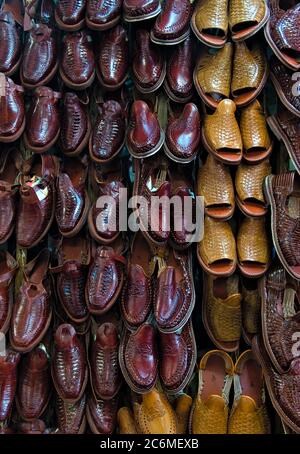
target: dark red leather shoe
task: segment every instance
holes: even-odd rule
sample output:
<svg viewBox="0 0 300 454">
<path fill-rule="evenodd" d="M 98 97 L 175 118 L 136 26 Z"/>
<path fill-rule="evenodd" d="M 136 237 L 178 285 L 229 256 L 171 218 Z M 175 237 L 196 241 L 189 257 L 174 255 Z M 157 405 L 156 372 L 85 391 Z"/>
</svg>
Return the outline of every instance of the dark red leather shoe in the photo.
<svg viewBox="0 0 300 454">
<path fill-rule="evenodd" d="M 10 417 L 15 395 L 17 383 L 17 367 L 20 360 L 20 354 L 15 352 L 9 349 L 4 356 L 0 356 L 0 422 L 4 421 Z"/>
<path fill-rule="evenodd" d="M 159 0 L 124 0 L 123 5 L 123 17 L 126 22 L 133 22 L 142 21 L 154 18 L 161 12 L 161 8 Z"/>
<path fill-rule="evenodd" d="M 162 53 L 159 48 L 150 41 L 150 35 L 148 31 L 144 29 L 139 29 L 136 33 L 136 46 L 135 53 L 132 65 L 133 77 L 136 88 L 142 93 L 150 93 L 156 91 L 163 83 L 166 73 L 166 63 Z"/>
<path fill-rule="evenodd" d="M 128 149 L 131 155 L 139 159 L 151 156 L 158 152 L 161 148 L 164 142 L 165 138 L 163 130 L 160 127 L 156 114 L 151 111 L 148 104 L 144 101 L 138 100 L 132 104 L 129 126 L 127 132 L 127 139 L 126 141 Z"/>
<path fill-rule="evenodd" d="M 61 128 L 59 141 L 60 149 L 65 155 L 72 156 L 79 155 L 83 149 L 87 146 L 91 131 L 91 125 L 86 105 L 75 93 L 69 92 L 64 94 L 61 119 Z"/>
<path fill-rule="evenodd" d="M 48 270 L 50 257 L 50 253 L 48 249 L 43 249 L 35 258 L 25 266 L 23 273 L 23 280 L 20 289 L 16 296 L 11 319 L 10 338 L 10 343 L 15 350 L 22 352 L 27 352 L 36 347 L 45 335 L 49 327 L 52 316 L 52 310 L 50 300 L 51 292 L 50 281 L 48 275 Z"/>
<path fill-rule="evenodd" d="M 191 36 L 189 36 L 183 43 L 175 47 L 168 61 L 165 81 L 164 82 L 164 87 L 167 94 L 173 102 L 186 103 L 193 97 L 193 76 L 194 64 L 192 52 L 193 49 Z"/>
<path fill-rule="evenodd" d="M 87 26 L 91 29 L 96 30 L 102 31 L 107 30 L 115 26 L 120 21 L 121 17 L 122 4 L 122 0 L 115 0 L 111 1 L 107 0 L 87 0 L 86 21 Z"/>
<path fill-rule="evenodd" d="M 51 380 L 50 369 L 47 354 L 42 348 L 38 347 L 23 357 L 20 368 L 17 393 L 16 398 L 16 403 L 19 415 L 26 421 L 30 421 L 38 418 L 43 414 L 47 407 L 49 402 L 51 390 Z"/>
<path fill-rule="evenodd" d="M 130 388 L 135 392 L 140 393 L 145 393 L 150 391 L 155 386 L 158 372 L 158 356 L 156 340 L 156 332 L 153 326 L 147 323 L 145 323 L 139 327 L 136 331 L 132 332 L 125 330 L 122 336 L 119 352 L 119 359 L 122 372 L 125 379 Z"/>
<path fill-rule="evenodd" d="M 97 247 L 93 261 L 90 266 L 89 272 L 86 284 L 86 299 L 89 311 L 93 314 L 102 315 L 108 311 L 113 306 L 121 292 L 124 278 L 124 266 L 126 263 L 126 259 L 122 256 L 124 246 L 122 240 L 118 240 L 111 246 L 101 246 Z"/>
<path fill-rule="evenodd" d="M 110 400 L 96 400 L 92 393 L 89 394 L 86 412 L 87 420 L 92 433 L 97 434 L 114 434 L 117 422 L 118 400 L 118 396 Z"/>
<path fill-rule="evenodd" d="M 136 159 L 134 163 L 135 179 L 133 190 L 133 196 L 143 196 L 146 203 L 141 203 L 139 207 L 135 210 L 135 214 L 138 219 L 142 233 L 148 241 L 158 247 L 165 246 L 170 236 L 170 222 L 166 209 L 161 205 L 156 207 L 155 204 L 159 197 L 164 197 L 169 198 L 171 195 L 171 185 L 169 173 L 169 164 L 167 160 L 164 156 L 160 155 L 150 160 L 140 160 Z M 150 216 L 154 209 L 156 211 L 155 215 Z"/>
<path fill-rule="evenodd" d="M 158 44 L 178 44 L 186 39 L 189 34 L 189 28 L 192 11 L 192 6 L 190 0 L 165 0 L 160 14 L 157 19 L 151 32 L 151 40 Z"/>
<path fill-rule="evenodd" d="M 23 52 L 23 57 L 20 74 L 21 81 L 23 86 L 29 89 L 31 89 L 41 85 L 45 85 L 52 80 L 58 68 L 58 60 L 56 40 L 53 35 L 53 30 L 46 25 L 42 24 L 36 24 L 30 31 Z"/>
<path fill-rule="evenodd" d="M 160 373 L 161 383 L 165 391 L 169 394 L 176 394 L 182 391 L 189 383 L 195 367 L 197 356 L 197 350 L 192 323 L 191 321 L 185 325 L 181 332 L 170 334 L 166 334 L 160 333 L 159 340 L 160 338 Z"/>
<path fill-rule="evenodd" d="M 155 265 L 153 258 L 155 254 L 155 248 L 150 245 L 139 230 L 135 235 L 131 244 L 131 249 L 128 261 L 127 272 L 123 288 L 121 304 L 121 310 L 124 323 L 130 329 L 136 328 L 148 320 L 151 312 L 153 301 L 153 276 Z"/>
<path fill-rule="evenodd" d="M 0 142 L 9 143 L 17 140 L 22 134 L 25 128 L 25 112 L 23 96 L 24 91 L 23 87 L 14 83 L 13 80 L 0 74 L 1 95 L 0 98 Z"/>
<path fill-rule="evenodd" d="M 99 111 L 89 142 L 89 152 L 92 160 L 99 163 L 105 163 L 114 159 L 123 148 L 125 141 L 125 136 L 126 122 L 125 113 L 120 103 L 114 100 L 109 100 L 98 106 Z"/>
<path fill-rule="evenodd" d="M 36 419 L 36 420 L 25 422 L 20 422 L 17 427 L 17 430 L 18 434 L 35 435 L 41 435 L 46 433 L 46 427 L 45 422 L 40 419 Z"/>
<path fill-rule="evenodd" d="M 21 29 L 16 22 L 13 15 L 11 11 L 1 11 L 0 14 L 0 73 L 4 73 L 5 75 L 9 76 L 15 73 L 19 66 L 21 58 Z"/>
<path fill-rule="evenodd" d="M 85 392 L 82 397 L 77 402 L 73 403 L 69 403 L 61 399 L 59 395 L 57 395 L 55 405 L 55 410 L 59 432 L 61 434 L 81 434 L 85 433 L 86 425 L 86 406 L 87 398 Z"/>
<path fill-rule="evenodd" d="M 63 39 L 61 63 L 59 69 L 61 77 L 66 85 L 71 88 L 77 90 L 81 90 L 90 86 L 94 80 L 95 76 L 95 62 L 92 44 L 92 37 L 85 31 L 77 31 L 79 32 L 66 34 Z"/>
<path fill-rule="evenodd" d="M 123 164 L 121 160 L 117 160 L 101 166 L 95 164 L 92 173 L 92 180 L 94 188 L 94 193 L 97 194 L 97 198 L 91 207 L 88 216 L 88 225 L 91 236 L 98 242 L 102 244 L 110 244 L 116 240 L 120 235 L 119 226 L 119 208 L 121 197 L 123 198 L 123 202 L 127 203 L 127 200 L 124 200 L 124 194 L 126 197 L 126 183 L 123 174 Z"/>
<path fill-rule="evenodd" d="M 55 12 L 55 18 L 57 26 L 61 29 L 67 31 L 74 31 L 79 30 L 84 27 L 85 19 L 86 0 L 59 0 L 56 7 Z"/>
<path fill-rule="evenodd" d="M 126 30 L 120 25 L 118 25 L 105 33 L 98 46 L 96 69 L 97 75 L 101 85 L 108 90 L 116 90 L 122 86 L 126 80 L 128 75 L 129 60 L 128 53 L 128 40 Z"/>
<path fill-rule="evenodd" d="M 63 309 L 70 319 L 75 323 L 83 323 L 88 319 L 89 314 L 85 300 L 85 285 L 90 257 L 90 241 L 83 235 L 79 235 L 74 238 L 63 238 L 59 246 L 57 253 L 58 261 L 58 265 L 50 269 L 52 273 L 56 275 L 56 286 L 58 299 Z"/>
<path fill-rule="evenodd" d="M 60 131 L 60 112 L 58 103 L 62 93 L 54 92 L 51 88 L 42 86 L 35 89 L 34 98 L 31 102 L 30 107 L 26 115 L 26 129 L 24 135 L 24 142 L 26 147 L 32 151 L 38 153 L 42 153 L 50 149 L 55 144 L 58 139 Z"/>
<path fill-rule="evenodd" d="M 2 149 L 0 161 L 0 244 L 6 242 L 11 235 L 14 229 L 17 205 L 18 180 L 21 168 L 21 157 L 19 151 L 16 149 Z"/>
<path fill-rule="evenodd" d="M 6 251 L 0 251 L 0 332 L 6 334 L 9 328 L 12 311 L 13 303 L 13 289 L 12 287 L 13 279 L 19 266 L 15 259 Z"/>
<path fill-rule="evenodd" d="M 30 170 L 23 175 L 23 183 L 20 188 L 20 198 L 17 215 L 16 228 L 16 234 L 17 242 L 20 247 L 27 248 L 33 247 L 40 242 L 42 238 L 46 235 L 51 225 L 54 218 L 55 202 L 55 191 L 54 180 L 58 170 L 58 162 L 56 156 L 35 154 L 30 162 Z"/>
<path fill-rule="evenodd" d="M 58 394 L 65 402 L 74 403 L 78 401 L 82 396 L 86 387 L 88 379 L 88 372 L 86 360 L 86 352 L 81 340 L 79 339 L 73 326 L 69 324 L 63 324 L 58 327 L 54 336 L 55 343 L 51 366 L 51 372 L 54 385 Z"/>
<path fill-rule="evenodd" d="M 180 329 L 186 324 L 190 317 L 195 304 L 195 293 L 192 270 L 192 261 L 191 252 L 181 252 L 170 249 L 165 254 L 166 267 L 161 270 L 157 279 L 154 301 L 154 313 L 158 328 L 161 332 L 168 333 L 173 333 Z"/>
<path fill-rule="evenodd" d="M 181 115 L 177 118 L 171 117 L 168 122 L 166 133 L 164 148 L 165 152 L 169 158 L 178 163 L 188 163 L 196 158 L 199 147 L 201 135 L 200 120 L 200 115 L 197 106 L 191 102 L 185 105 Z"/>
<path fill-rule="evenodd" d="M 118 331 L 114 324 L 110 323 L 104 323 L 98 327 L 96 334 L 96 338 L 92 345 L 89 363 L 90 367 L 90 382 L 96 397 L 105 400 L 110 400 L 116 396 L 119 391 L 122 384 L 122 376 L 119 364 L 118 354 L 119 344 Z"/>
<path fill-rule="evenodd" d="M 87 163 L 86 159 L 75 158 L 65 158 L 60 168 L 56 183 L 56 187 L 57 197 L 55 213 L 56 219 L 60 233 L 64 236 L 69 237 L 75 236 L 81 229 L 85 223 L 90 205 L 89 198 L 86 187 L 86 183 L 88 171 Z"/>
</svg>

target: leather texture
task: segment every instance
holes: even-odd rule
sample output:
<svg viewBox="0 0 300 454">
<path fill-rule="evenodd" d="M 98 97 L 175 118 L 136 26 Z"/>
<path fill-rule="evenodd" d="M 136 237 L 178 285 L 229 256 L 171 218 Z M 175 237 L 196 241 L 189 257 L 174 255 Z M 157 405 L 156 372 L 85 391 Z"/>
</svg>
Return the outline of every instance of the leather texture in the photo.
<svg viewBox="0 0 300 454">
<path fill-rule="evenodd" d="M 153 33 L 154 37 L 159 39 L 168 41 L 169 40 L 178 38 L 188 30 L 192 9 L 191 3 L 187 0 L 166 0 L 162 6 L 162 11 L 156 20 L 153 29 Z"/>
<path fill-rule="evenodd" d="M 87 407 L 87 417 L 92 433 L 97 434 L 105 434 L 103 435 L 113 434 L 115 430 L 117 421 L 118 399 L 117 397 L 113 399 L 109 400 L 96 400 L 94 396 L 91 393 L 88 398 Z"/>
<path fill-rule="evenodd" d="M 18 268 L 18 264 L 14 258 L 7 252 L 1 251 L 0 254 L 0 330 L 4 335 L 8 331 L 10 324 L 10 320 L 12 312 L 13 302 L 14 299 L 13 294 L 13 280 Z"/>
<path fill-rule="evenodd" d="M 126 16 L 133 19 L 142 19 L 146 16 L 155 13 L 156 11 L 160 12 L 160 7 L 159 0 L 124 0 L 123 5 L 123 10 Z"/>
<path fill-rule="evenodd" d="M 256 100 L 241 110 L 240 124 L 240 128 L 244 147 L 244 152 L 246 155 L 257 150 L 269 150 L 271 146 L 271 140 L 270 135 L 267 128 L 267 125 L 263 109 L 258 100 Z"/>
<path fill-rule="evenodd" d="M 66 25 L 75 25 L 82 21 L 84 18 L 86 4 L 86 0 L 59 0 L 56 7 L 56 13 L 62 23 Z"/>
<path fill-rule="evenodd" d="M 82 397 L 78 401 L 74 403 L 70 403 L 65 401 L 57 394 L 55 405 L 55 413 L 57 418 L 57 422 L 58 428 L 60 434 L 80 434 L 84 433 L 86 426 L 86 416 L 85 416 L 87 401 L 87 396 L 85 392 Z"/>
<path fill-rule="evenodd" d="M 75 155 L 79 154 L 87 143 L 90 130 L 90 122 L 87 109 L 82 100 L 74 93 L 68 92 L 64 95 L 61 119 L 61 127 L 59 143 L 62 152 L 67 155 Z"/>
<path fill-rule="evenodd" d="M 5 77 L 4 81 L 5 95 L 0 97 L 0 115 L 1 119 L 0 128 L 0 140 L 6 142 L 11 142 L 17 139 L 24 130 L 25 122 L 25 111 L 23 95 L 24 90 L 22 86 L 15 84 L 12 79 Z"/>
<path fill-rule="evenodd" d="M 168 88 L 175 99 L 173 100 L 184 102 L 192 96 L 193 92 L 193 69 L 194 65 L 193 60 L 193 48 L 191 35 L 185 41 L 177 46 L 171 54 L 167 66 L 166 77 Z"/>
<path fill-rule="evenodd" d="M 115 21 L 119 19 L 121 15 L 122 5 L 122 1 L 120 0 L 113 1 L 107 0 L 87 0 L 86 17 L 95 27 L 100 26 L 107 28 L 114 24 Z"/>
<path fill-rule="evenodd" d="M 297 32 L 299 28 L 300 22 L 300 7 L 298 3 L 292 7 L 286 10 L 280 8 L 279 5 L 272 12 L 270 20 L 270 32 L 275 44 L 280 51 L 288 53 L 291 52 L 295 52 L 295 54 L 299 54 L 300 50 L 300 38 Z"/>
<path fill-rule="evenodd" d="M 11 412 L 14 401 L 16 391 L 17 383 L 17 370 L 19 362 L 21 357 L 19 353 L 15 352 L 12 350 L 7 350 L 5 355 L 0 357 L 0 421 L 3 422 L 10 417 Z"/>
<path fill-rule="evenodd" d="M 20 29 L 15 20 L 12 12 L 2 10 L 0 14 L 0 72 L 6 74 L 12 74 L 15 70 L 17 66 L 21 56 L 21 44 Z"/>
</svg>

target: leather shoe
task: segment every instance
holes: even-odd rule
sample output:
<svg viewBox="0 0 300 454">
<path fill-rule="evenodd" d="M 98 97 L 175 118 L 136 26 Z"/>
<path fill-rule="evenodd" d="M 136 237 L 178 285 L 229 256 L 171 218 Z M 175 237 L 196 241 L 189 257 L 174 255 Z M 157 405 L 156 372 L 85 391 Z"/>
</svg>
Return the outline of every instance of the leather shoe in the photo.
<svg viewBox="0 0 300 454">
<path fill-rule="evenodd" d="M 0 251 L 0 333 L 6 334 L 9 328 L 13 305 L 13 280 L 18 268 L 18 264 L 14 258 L 6 251 Z"/>
<path fill-rule="evenodd" d="M 22 86 L 15 84 L 12 79 L 5 76 L 1 76 L 1 85 L 3 88 L 3 92 L 0 98 L 0 142 L 9 143 L 17 140 L 22 134 L 25 128 L 25 111 L 23 95 L 24 90 Z"/>
<path fill-rule="evenodd" d="M 186 39 L 189 34 L 189 28 L 192 11 L 192 7 L 189 0 L 166 0 L 163 4 L 162 10 L 160 14 L 157 18 L 151 33 L 151 40 L 158 44 L 178 44 Z"/>
<path fill-rule="evenodd" d="M 3 11 L 3 9 L 0 13 L 0 73 L 3 73 L 7 76 L 14 74 L 17 70 L 19 66 L 21 58 L 21 29 L 15 20 L 12 11 Z"/>
<path fill-rule="evenodd" d="M 74 31 L 79 30 L 84 27 L 85 17 L 86 0 L 59 0 L 56 7 L 55 12 L 55 20 L 58 27 L 59 28 L 66 31 Z"/>
<path fill-rule="evenodd" d="M 11 412 L 14 401 L 16 391 L 17 383 L 17 369 L 21 356 L 20 354 L 15 352 L 12 350 L 7 350 L 5 355 L 0 357 L 0 421 L 1 423 L 10 417 Z"/>
<path fill-rule="evenodd" d="M 86 19 L 86 23 L 89 29 L 95 30 L 104 31 L 113 27 L 120 21 L 121 16 L 122 4 L 122 0 L 115 0 L 112 2 L 108 2 L 105 0 L 87 0 Z"/>
</svg>

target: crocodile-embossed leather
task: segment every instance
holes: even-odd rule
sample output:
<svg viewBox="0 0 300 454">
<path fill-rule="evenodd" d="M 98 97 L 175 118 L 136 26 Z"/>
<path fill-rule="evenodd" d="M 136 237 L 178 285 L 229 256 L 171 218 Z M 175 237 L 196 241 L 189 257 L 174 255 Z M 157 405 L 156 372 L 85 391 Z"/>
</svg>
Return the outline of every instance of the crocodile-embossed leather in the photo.
<svg viewBox="0 0 300 454">
<path fill-rule="evenodd" d="M 12 74 L 15 70 L 18 64 L 20 58 L 21 46 L 20 31 L 19 27 L 15 21 L 12 13 L 8 11 L 1 11 L 0 14 L 0 73 L 8 74 Z"/>
<path fill-rule="evenodd" d="M 21 69 L 21 77 L 23 84 L 28 84 L 32 87 L 40 85 L 43 85 L 45 78 L 49 83 L 49 77 L 50 73 L 54 73 L 58 58 L 56 41 L 53 35 L 53 30 L 46 25 L 42 24 L 37 24 L 29 33 L 23 52 L 23 57 Z"/>
<path fill-rule="evenodd" d="M 56 8 L 56 13 L 58 17 L 63 24 L 70 25 L 76 25 L 84 19 L 86 4 L 86 0 L 58 0 Z"/>
<path fill-rule="evenodd" d="M 105 33 L 103 37 L 98 45 L 98 49 L 96 62 L 97 68 L 97 72 L 100 83 L 109 89 L 113 90 L 118 88 L 126 81 L 129 63 L 128 50 L 128 40 L 126 30 L 120 25 L 117 26 Z"/>
<path fill-rule="evenodd" d="M 293 77 L 294 72 L 288 68 L 273 56 L 270 62 L 270 67 L 271 77 L 278 95 L 284 103 L 289 110 L 293 109 L 297 112 L 293 112 L 300 115 L 300 106 L 299 85 L 296 83 L 297 91 L 295 94 L 295 80 Z"/>
<path fill-rule="evenodd" d="M 119 343 L 117 328 L 111 323 L 107 322 L 100 325 L 97 331 L 95 340 L 92 344 L 90 359 L 90 378 L 93 389 L 98 399 L 109 400 L 116 396 L 122 384 L 122 375 L 120 370 L 118 357 Z"/>
<path fill-rule="evenodd" d="M 14 349 L 23 352 L 32 350 L 41 340 L 45 334 L 49 326 L 52 315 L 52 310 L 50 301 L 51 293 L 50 282 L 48 272 L 50 253 L 48 249 L 43 249 L 35 258 L 25 266 L 23 273 L 23 278 L 20 289 L 16 295 L 15 302 L 12 313 L 10 333 L 10 342 Z"/>
<path fill-rule="evenodd" d="M 192 11 L 192 7 L 189 0 L 165 0 L 162 6 L 162 11 L 156 20 L 153 29 L 153 34 L 155 38 L 166 41 L 178 38 L 184 34 L 188 30 L 189 26 L 190 19 Z"/>
<path fill-rule="evenodd" d="M 88 140 L 88 136 L 90 129 L 88 114 L 86 106 L 82 103 L 80 99 L 75 93 L 67 92 L 64 96 L 61 120 L 61 128 L 59 144 L 63 153 L 68 154 L 79 154 L 86 144 Z"/>
<path fill-rule="evenodd" d="M 113 159 L 119 152 L 123 146 L 125 139 L 125 130 L 126 124 L 124 112 L 120 103 L 114 100 L 109 100 L 99 106 L 99 111 L 90 140 L 90 155 L 93 160 L 101 162 Z"/>
<path fill-rule="evenodd" d="M 251 152 L 258 151 L 268 150 L 271 145 L 271 139 L 267 127 L 267 125 L 263 109 L 258 100 L 255 100 L 249 105 L 241 110 L 240 124 L 240 128 L 244 147 L 244 153 L 251 155 Z"/>
<path fill-rule="evenodd" d="M 53 383 L 57 392 L 62 399 L 71 403 L 77 402 L 81 397 L 85 389 L 87 382 L 88 370 L 87 372 L 86 352 L 81 340 L 77 335 L 73 326 L 69 324 L 62 324 L 57 329 L 54 335 L 54 350 L 51 365 Z"/>
<path fill-rule="evenodd" d="M 194 63 L 192 54 L 193 48 L 191 36 L 189 36 L 186 40 L 175 48 L 168 61 L 166 75 L 168 87 L 172 94 L 177 98 L 183 102 L 191 96 L 193 92 L 193 73 Z"/>
<path fill-rule="evenodd" d="M 270 20 L 270 32 L 275 44 L 279 49 L 285 53 L 293 55 L 294 53 L 299 59 L 300 49 L 300 37 L 299 33 L 300 21 L 300 4 L 298 3 L 286 11 L 278 7 L 272 12 Z"/>
<path fill-rule="evenodd" d="M 37 348 L 32 351 L 23 357 L 20 368 L 19 373 L 17 396 L 17 405 L 18 411 L 21 417 L 26 420 L 33 420 L 39 418 L 46 408 L 49 401 L 51 389 L 51 379 L 49 363 L 46 352 L 41 348 Z"/>
<path fill-rule="evenodd" d="M 103 399 L 96 400 L 93 394 L 90 393 L 87 404 L 87 417 L 90 428 L 93 434 L 106 434 L 104 435 L 112 434 L 115 432 L 117 422 L 118 396 L 110 400 L 101 400 Z"/>
<path fill-rule="evenodd" d="M 10 320 L 12 311 L 13 303 L 13 279 L 15 275 L 18 268 L 18 264 L 14 258 L 7 252 L 1 250 L 0 255 L 0 332 L 5 334 L 9 328 Z"/>
<path fill-rule="evenodd" d="M 80 434 L 84 433 L 86 425 L 86 419 L 85 415 L 87 399 L 86 393 L 84 393 L 82 397 L 78 401 L 74 403 L 70 403 L 65 401 L 57 394 L 55 405 L 55 411 L 57 419 L 57 423 L 60 434 Z"/>
<path fill-rule="evenodd" d="M 62 54 L 60 69 L 61 75 L 65 82 L 73 88 L 80 86 L 85 87 L 93 81 L 95 65 L 95 61 L 92 44 L 92 37 L 85 31 L 83 30 L 73 33 L 66 34 L 63 39 Z"/>
<path fill-rule="evenodd" d="M 12 350 L 7 350 L 5 355 L 0 357 L 0 422 L 3 422 L 10 417 L 10 415 L 14 401 L 17 383 L 17 367 L 20 360 L 20 354 L 15 352 Z"/>
<path fill-rule="evenodd" d="M 25 113 L 23 95 L 24 90 L 22 86 L 15 84 L 12 79 L 6 77 L 2 81 L 5 91 L 5 95 L 0 97 L 0 142 L 11 142 L 17 139 L 23 131 L 25 123 Z"/>
<path fill-rule="evenodd" d="M 122 0 L 87 0 L 86 19 L 91 23 L 93 27 L 101 26 L 109 29 L 110 24 L 114 25 L 115 22 L 120 18 L 121 14 L 122 4 Z"/>
</svg>

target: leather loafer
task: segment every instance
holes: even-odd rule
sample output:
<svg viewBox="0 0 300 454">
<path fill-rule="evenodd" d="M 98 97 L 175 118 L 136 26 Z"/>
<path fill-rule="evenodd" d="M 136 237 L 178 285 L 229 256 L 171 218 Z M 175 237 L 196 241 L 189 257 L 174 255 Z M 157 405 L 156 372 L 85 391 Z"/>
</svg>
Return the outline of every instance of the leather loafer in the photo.
<svg viewBox="0 0 300 454">
<path fill-rule="evenodd" d="M 60 434 L 84 434 L 86 427 L 86 410 L 87 396 L 85 392 L 82 397 L 78 401 L 74 403 L 70 403 L 65 401 L 57 394 L 55 405 L 55 411 L 57 419 L 57 423 Z"/>
<path fill-rule="evenodd" d="M 191 102 L 185 105 L 181 115 L 177 118 L 170 118 L 168 122 L 164 147 L 166 153 L 169 158 L 176 162 L 183 163 L 188 163 L 195 159 L 197 154 L 201 136 L 200 119 L 200 115 L 197 106 Z"/>
<path fill-rule="evenodd" d="M 28 352 L 38 345 L 45 335 L 49 327 L 52 316 L 52 309 L 50 301 L 51 293 L 50 280 L 48 274 L 50 255 L 49 249 L 44 248 L 31 262 L 27 263 L 23 271 L 23 280 L 20 289 L 16 296 L 11 319 L 10 338 L 10 343 L 15 350 L 22 352 Z M 30 331 L 27 326 L 31 327 Z"/>
<path fill-rule="evenodd" d="M 151 33 L 151 40 L 158 44 L 163 44 L 167 45 L 172 44 L 178 44 L 183 41 L 188 37 L 189 31 L 190 20 L 192 12 L 192 7 L 189 0 L 166 0 L 163 4 L 161 13 L 157 18 Z"/>
<path fill-rule="evenodd" d="M 93 394 L 90 393 L 87 404 L 86 414 L 88 423 L 91 430 L 93 434 L 113 434 L 115 430 L 117 421 L 118 401 L 118 396 L 110 400 L 96 400 Z"/>
<path fill-rule="evenodd" d="M 0 421 L 1 423 L 10 417 L 11 412 L 14 401 L 16 391 L 17 383 L 17 369 L 21 356 L 20 354 L 15 352 L 12 350 L 7 350 L 5 355 L 0 357 Z"/>
<path fill-rule="evenodd" d="M 66 85 L 71 88 L 77 90 L 82 90 L 88 88 L 92 83 L 95 77 L 95 62 L 92 44 L 92 37 L 85 31 L 79 31 L 75 33 L 66 34 L 63 39 L 63 43 L 61 63 L 59 68 L 61 77 Z"/>
<path fill-rule="evenodd" d="M 107 322 L 99 326 L 96 333 L 96 338 L 92 345 L 91 352 L 89 360 L 91 385 L 97 397 L 104 400 L 110 400 L 116 396 L 119 391 L 122 384 L 122 376 L 119 364 L 118 354 L 119 346 L 118 331 L 114 324 Z"/>
<path fill-rule="evenodd" d="M 1 76 L 1 84 L 4 88 L 4 95 L 0 96 L 0 142 L 8 143 L 16 141 L 22 134 L 25 128 L 25 111 L 23 95 L 24 90 L 22 86 L 14 84 L 13 80 L 5 76 Z"/>
<path fill-rule="evenodd" d="M 159 0 L 124 0 L 123 5 L 123 17 L 126 22 L 135 22 L 142 21 L 154 18 L 161 12 L 161 8 Z"/>
<path fill-rule="evenodd" d="M 120 20 L 121 16 L 122 4 L 122 0 L 115 0 L 112 2 L 108 2 L 105 0 L 87 0 L 86 17 L 86 23 L 89 29 L 103 31 L 109 29 L 115 26 Z"/>
<path fill-rule="evenodd" d="M 24 135 L 24 142 L 27 148 L 34 152 L 39 153 L 47 151 L 55 144 L 58 139 L 60 131 L 60 119 L 59 100 L 61 97 L 61 93 L 55 92 L 50 88 L 42 86 L 35 89 L 34 98 L 31 102 L 30 107 L 26 115 L 26 129 Z"/>
<path fill-rule="evenodd" d="M 131 333 L 125 329 L 121 340 L 119 352 L 119 359 L 122 372 L 127 383 L 132 390 L 138 393 L 147 393 L 154 387 L 157 379 L 158 371 L 158 355 L 156 341 L 156 332 L 152 325 L 146 323 L 142 325 L 135 331 Z"/>
<path fill-rule="evenodd" d="M 9 76 L 15 73 L 19 66 L 21 58 L 21 29 L 15 20 L 12 11 L 3 11 L 3 9 L 0 13 L 0 73 L 4 73 L 5 75 Z"/>
<path fill-rule="evenodd" d="M 85 390 L 88 379 L 88 372 L 86 360 L 86 352 L 81 340 L 77 335 L 73 326 L 69 324 L 62 324 L 57 329 L 54 336 L 54 352 L 52 357 L 51 370 L 53 383 L 58 394 L 65 402 L 74 403 L 80 400 Z"/>
<path fill-rule="evenodd" d="M 134 101 L 134 102 L 131 108 L 131 112 L 129 126 L 127 132 L 127 147 L 132 156 L 139 159 L 151 156 L 158 152 L 161 148 L 164 142 L 165 138 L 163 130 L 160 127 L 156 114 L 151 111 L 148 104 L 142 100 Z"/>
<path fill-rule="evenodd" d="M 58 68 L 58 60 L 56 40 L 54 36 L 53 30 L 44 24 L 38 24 L 30 30 L 23 52 L 23 57 L 20 75 L 21 80 L 24 87 L 31 89 L 41 85 L 45 85 L 52 80 Z"/>
<path fill-rule="evenodd" d="M 16 399 L 16 403 L 19 415 L 26 421 L 31 421 L 40 417 L 48 406 L 51 390 L 51 379 L 49 363 L 46 352 L 41 348 L 38 347 L 25 356 L 24 356 L 20 367 L 20 371 L 18 383 L 18 387 Z"/>
<path fill-rule="evenodd" d="M 6 251 L 0 251 L 0 333 L 6 334 L 9 328 L 13 305 L 13 280 L 18 268 L 18 264 L 14 258 Z"/>
<path fill-rule="evenodd" d="M 68 31 L 74 31 L 79 30 L 84 27 L 85 17 L 86 0 L 59 0 L 56 7 L 55 12 L 55 20 L 58 27 L 63 30 Z"/>
<path fill-rule="evenodd" d="M 98 47 L 96 66 L 97 75 L 100 83 L 106 90 L 116 90 L 122 86 L 126 80 L 128 75 L 129 60 L 128 53 L 128 40 L 126 30 L 120 25 L 117 26 L 106 32 L 105 33 Z"/>
</svg>

